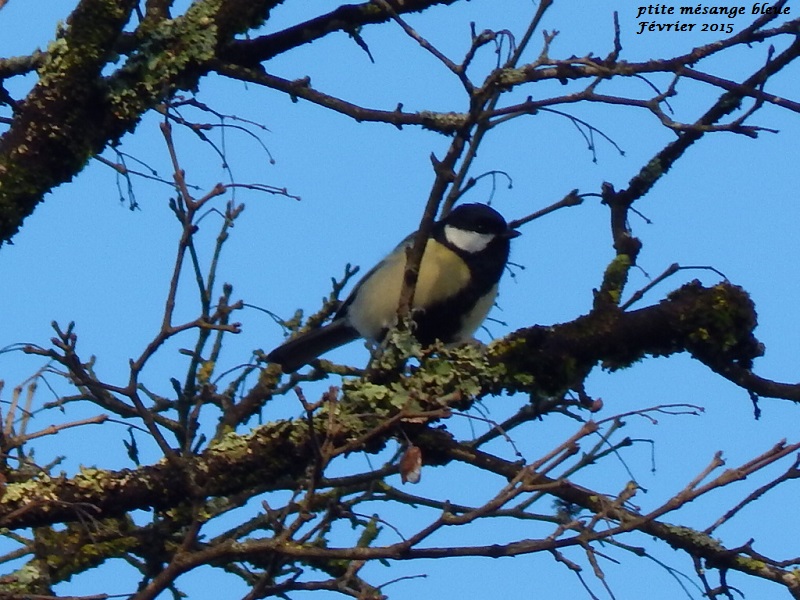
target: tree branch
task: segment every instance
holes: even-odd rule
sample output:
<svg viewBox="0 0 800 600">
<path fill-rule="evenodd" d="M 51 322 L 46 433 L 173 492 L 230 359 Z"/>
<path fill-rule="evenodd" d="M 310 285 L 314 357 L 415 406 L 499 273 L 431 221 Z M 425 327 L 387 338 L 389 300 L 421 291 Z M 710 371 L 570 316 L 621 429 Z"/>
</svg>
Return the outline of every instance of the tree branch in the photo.
<svg viewBox="0 0 800 600">
<path fill-rule="evenodd" d="M 318 40 L 333 32 L 354 32 L 364 25 L 383 23 L 390 20 L 390 13 L 371 2 L 366 2 L 359 4 L 345 4 L 326 14 L 275 33 L 246 40 L 235 40 L 223 48 L 220 54 L 222 60 L 250 67 L 268 60 L 293 48 Z M 401 1 L 393 0 L 390 4 L 397 14 L 420 12 L 434 5 L 449 5 L 459 0 L 407 0 Z"/>
</svg>

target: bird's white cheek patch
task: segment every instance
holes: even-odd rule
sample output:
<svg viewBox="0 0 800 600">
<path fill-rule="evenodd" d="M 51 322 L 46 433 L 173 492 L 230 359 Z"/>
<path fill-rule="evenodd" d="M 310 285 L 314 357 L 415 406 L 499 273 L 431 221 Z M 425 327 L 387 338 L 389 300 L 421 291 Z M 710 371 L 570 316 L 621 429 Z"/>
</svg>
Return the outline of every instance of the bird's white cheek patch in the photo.
<svg viewBox="0 0 800 600">
<path fill-rule="evenodd" d="M 475 253 L 480 252 L 486 248 L 491 241 L 495 238 L 495 234 L 481 233 L 473 231 L 464 230 L 447 224 L 444 229 L 446 240 L 454 246 L 468 253 Z"/>
</svg>

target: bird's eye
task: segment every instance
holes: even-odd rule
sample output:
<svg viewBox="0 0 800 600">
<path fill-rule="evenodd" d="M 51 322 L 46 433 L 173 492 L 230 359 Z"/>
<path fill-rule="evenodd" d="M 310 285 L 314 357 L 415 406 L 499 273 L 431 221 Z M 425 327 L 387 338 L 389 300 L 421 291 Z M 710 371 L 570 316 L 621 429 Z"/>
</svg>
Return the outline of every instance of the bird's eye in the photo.
<svg viewBox="0 0 800 600">
<path fill-rule="evenodd" d="M 483 224 L 479 229 L 479 233 L 490 234 L 497 234 L 504 229 L 504 227 L 500 227 L 496 224 Z"/>
</svg>

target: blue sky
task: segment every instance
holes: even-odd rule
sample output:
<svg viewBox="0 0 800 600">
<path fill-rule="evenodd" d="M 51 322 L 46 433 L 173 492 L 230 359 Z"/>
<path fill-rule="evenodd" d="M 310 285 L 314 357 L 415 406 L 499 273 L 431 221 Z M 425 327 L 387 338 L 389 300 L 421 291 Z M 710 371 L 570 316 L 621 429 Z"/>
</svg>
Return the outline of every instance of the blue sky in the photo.
<svg viewBox="0 0 800 600">
<path fill-rule="evenodd" d="M 201 84 L 200 100 L 269 128 L 260 135 L 274 161 L 253 139 L 231 132 L 224 140 L 236 180 L 285 187 L 303 201 L 239 190 L 236 197 L 247 205 L 224 252 L 221 279 L 234 284 L 234 296 L 288 318 L 298 306 L 313 312 L 347 261 L 368 268 L 416 225 L 433 178 L 429 154 L 442 155 L 450 140 L 430 132 L 360 122 L 251 86 L 209 79 Z M 167 207 L 168 186 L 135 180 L 136 212 L 120 199 L 114 173 L 95 161 L 74 181 L 52 192 L 9 246 L 0 250 L 0 348 L 20 342 L 48 344 L 51 321 L 76 321 L 80 352 L 97 356 L 97 373 L 113 382 L 124 382 L 127 364 L 158 330 L 179 228 Z M 632 217 L 633 231 L 645 244 L 628 290 L 639 288 L 671 264 L 712 266 L 751 293 L 759 313 L 758 337 L 768 348 L 756 371 L 781 381 L 797 381 L 800 338 L 798 258 L 800 253 L 797 159 L 800 125 L 796 114 L 767 106 L 750 123 L 781 130 L 752 138 L 716 133 L 697 143 L 637 207 L 652 223 Z M 660 417 L 658 424 L 631 418 L 624 433 L 641 441 L 624 455 L 625 464 L 648 491 L 635 499 L 643 507 L 653 507 L 679 490 L 722 449 L 732 467 L 768 449 L 781 438 L 797 442 L 797 408 L 785 401 L 762 399 L 763 417 L 755 422 L 748 395 L 685 356 L 646 361 L 621 373 L 593 373 L 586 391 L 606 403 L 598 418 L 663 403 L 692 403 L 706 408 L 702 416 Z M 673 135 L 648 114 L 625 107 L 572 105 L 564 109 L 600 128 L 625 151 L 624 157 L 605 141 L 597 140 L 596 163 L 577 129 L 565 118 L 547 113 L 510 122 L 489 135 L 472 174 L 499 168 L 512 176 L 513 188 L 497 185 L 492 204 L 511 220 L 553 203 L 571 189 L 597 193 L 603 180 L 621 188 Z M 606 208 L 592 200 L 527 225 L 513 246 L 514 276 L 504 279 L 495 322 L 481 336 L 484 342 L 524 326 L 570 321 L 588 310 L 606 264 L 613 256 Z M 331 36 L 270 62 L 270 72 L 292 79 L 309 75 L 315 88 L 365 106 L 391 110 L 400 101 L 407 110 L 464 110 L 465 100 L 455 79 L 394 25 L 363 30 L 376 64 L 344 34 Z M 496 561 L 486 559 L 373 567 L 376 581 L 426 572 L 430 577 L 400 582 L 387 589 L 393 599 L 432 596 L 481 598 L 500 589 L 506 597 L 576 598 L 583 594 L 577 580 L 547 554 Z M 543 27 L 560 31 L 550 50 L 553 57 L 609 53 L 613 40 L 612 10 L 619 11 L 625 60 L 675 55 L 718 38 L 717 33 L 636 33 L 636 2 L 613 0 L 598 4 L 556 2 Z M 482 28 L 508 28 L 518 35 L 536 6 L 527 0 L 474 1 L 408 18 L 421 33 L 455 59 L 468 47 L 470 20 Z M 796 535 L 788 535 L 783 517 L 798 495 L 793 482 L 719 532 L 730 548 L 756 537 L 756 549 L 783 558 L 797 556 Z M 68 453 L 63 469 L 71 473 L 80 464 L 117 468 L 128 465 L 121 439 L 128 438 L 124 424 L 61 433 L 42 440 L 36 455 L 41 464 Z M 0 13 L 0 44 L 0 56 L 23 53 L 46 43 L 73 3 L 12 0 Z M 622 564 L 602 563 L 617 599 L 641 597 L 641 577 L 653 578 L 648 598 L 682 598 L 680 586 L 658 566 L 608 549 Z M 449 495 L 454 502 L 477 502 L 499 483 L 456 468 L 424 470 L 423 483 L 411 492 Z M 253 347 L 268 350 L 282 341 L 282 331 L 265 313 L 249 308 L 238 315 L 244 329 L 222 356 L 229 368 L 247 361 Z M 228 178 L 217 157 L 182 131 L 175 135 L 189 181 L 206 189 Z M 703 528 L 762 481 L 757 478 L 715 494 L 668 519 Z M 122 148 L 169 179 L 170 169 L 155 117 L 149 115 Z M 566 439 L 578 426 L 569 418 L 553 414 L 513 441 L 531 459 Z M 492 521 L 466 533 L 452 531 L 435 543 L 474 543 L 540 535 L 545 530 Z M 764 44 L 698 65 L 716 75 L 734 79 L 750 73 L 767 59 Z M 176 350 L 192 343 L 189 336 L 168 346 L 145 376 L 152 389 L 169 394 L 169 376 L 181 376 L 187 361 Z M 130 593 L 137 579 L 122 567 L 110 580 L 88 573 L 60 589 L 64 593 Z M 609 493 L 620 491 L 630 476 L 621 461 L 608 460 L 575 478 L 578 483 Z M 0 353 L 1 400 L 43 363 L 15 352 Z M 671 102 L 679 121 L 697 119 L 719 93 L 695 84 Z M 336 6 L 336 2 L 288 3 L 276 9 L 269 31 L 297 21 L 301 5 L 310 17 Z M 640 304 L 653 303 L 692 277 L 711 285 L 719 278 L 708 270 L 684 271 L 656 287 Z M 798 98 L 796 64 L 769 83 L 767 92 Z M 506 398 L 486 399 L 481 409 L 498 422 L 526 400 Z M 201 576 L 181 581 L 193 599 L 217 597 Z M 42 414 L 39 427 L 95 413 L 75 405 L 62 414 Z M 732 583 L 757 598 L 776 593 L 774 587 L 731 576 Z M 692 567 L 669 548 L 657 548 L 653 555 L 688 574 Z M 356 342 L 330 356 L 357 364 L 365 360 L 365 350 Z M 207 254 L 219 223 L 210 215 L 201 228 Z M 187 283 L 178 313 L 191 319 L 196 305 Z M 521 97 L 563 93 L 559 85 L 522 90 Z M 470 192 L 469 201 L 488 201 L 492 192 L 486 182 Z M 263 418 L 299 412 L 288 398 Z M 608 90 L 641 93 L 646 84 L 630 80 Z M 447 425 L 456 430 L 486 425 L 455 416 Z M 342 469 L 365 468 L 365 459 L 357 456 Z M 737 30 L 750 23 L 750 14 L 731 20 Z M 404 528 L 428 516 L 402 515 Z M 142 437 L 143 456 L 157 456 Z M 591 571 L 580 553 L 568 556 Z M 540 41 L 535 39 L 528 58 L 537 56 Z M 631 564 L 644 573 L 631 582 Z M 47 378 L 63 394 L 63 382 Z M 36 401 L 52 399 L 41 389 Z M 595 580 L 591 589 L 606 598 Z M 512 457 L 510 447 L 494 447 Z"/>
</svg>

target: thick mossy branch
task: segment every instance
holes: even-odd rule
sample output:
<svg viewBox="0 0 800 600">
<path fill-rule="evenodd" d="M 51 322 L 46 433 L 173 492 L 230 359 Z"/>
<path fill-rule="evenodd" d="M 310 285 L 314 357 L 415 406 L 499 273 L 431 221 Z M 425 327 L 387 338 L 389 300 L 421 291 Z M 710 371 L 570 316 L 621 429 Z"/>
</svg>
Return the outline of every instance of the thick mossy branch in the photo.
<svg viewBox="0 0 800 600">
<path fill-rule="evenodd" d="M 133 470 L 109 471 L 85 467 L 73 478 L 55 478 L 44 475 L 32 480 L 8 485 L 0 502 L 0 526 L 14 528 L 73 521 L 85 517 L 99 518 L 122 515 L 131 510 L 151 508 L 167 509 L 195 499 L 226 495 L 250 489 L 279 489 L 292 488 L 314 458 L 306 420 L 275 422 L 259 428 L 245 436 L 229 434 L 218 443 L 198 456 L 185 457 Z"/>
<path fill-rule="evenodd" d="M 39 70 L 40 80 L 17 109 L 11 127 L 0 139 L 0 241 L 10 239 L 47 192 L 76 176 L 91 158 L 134 128 L 144 113 L 160 103 L 169 100 L 179 89 L 194 89 L 220 46 L 238 34 L 261 24 L 277 1 L 211 0 L 195 2 L 184 16 L 155 24 L 148 22 L 145 30 L 136 32 L 137 45 L 131 49 L 128 61 L 110 77 L 103 77 L 103 70 L 118 59 L 115 50 L 137 1 L 83 0 L 72 14 L 63 33 L 51 44 Z"/>
<path fill-rule="evenodd" d="M 24 218 L 31 213 L 44 194 L 56 186 L 71 179 L 103 145 L 103 119 L 96 118 L 107 110 L 100 82 L 103 68 L 111 58 L 113 47 L 137 2 L 133 0 L 83 0 L 73 12 L 64 31 L 50 46 L 43 64 L 39 69 L 40 80 L 24 101 L 19 104 L 11 128 L 0 138 L 0 240 L 6 240 L 13 236 Z"/>
<path fill-rule="evenodd" d="M 647 356 L 664 356 L 685 350 L 704 362 L 733 364 L 747 369 L 763 349 L 753 335 L 756 317 L 752 302 L 742 289 L 724 282 L 708 289 L 695 282 L 683 286 L 659 304 L 632 312 L 618 310 L 596 311 L 567 324 L 523 329 L 492 346 L 488 354 L 470 345 L 423 358 L 421 367 L 405 377 L 380 384 L 363 380 L 346 383 L 340 401 L 327 403 L 313 417 L 313 434 L 307 418 L 269 423 L 246 435 L 229 434 L 198 456 L 183 457 L 134 470 L 108 471 L 87 468 L 71 479 L 46 477 L 8 485 L 0 502 L 0 525 L 10 529 L 77 520 L 88 513 L 95 518 L 120 516 L 133 509 L 177 507 L 187 501 L 255 490 L 294 489 L 317 459 L 316 446 L 324 441 L 332 455 L 358 450 L 377 451 L 395 434 L 395 425 L 403 417 L 422 415 L 422 422 L 444 418 L 451 407 L 467 408 L 477 397 L 504 392 L 524 391 L 540 395 L 557 394 L 580 384 L 597 364 L 613 369 L 625 367 Z"/>
<path fill-rule="evenodd" d="M 493 347 L 491 360 L 505 365 L 510 375 L 492 392 L 525 390 L 552 395 L 557 395 L 581 383 L 597 364 L 612 370 L 627 367 L 647 356 L 666 356 L 686 350 L 702 362 L 737 364 L 749 370 L 754 358 L 763 354 L 763 347 L 752 334 L 757 322 L 755 309 L 748 295 L 742 288 L 724 282 L 707 289 L 698 282 L 692 282 L 675 291 L 659 304 L 631 312 L 624 312 L 615 308 L 592 312 L 569 323 L 548 327 L 538 326 L 517 331 Z"/>
<path fill-rule="evenodd" d="M 51 584 L 70 580 L 72 576 L 103 564 L 107 559 L 123 557 L 129 551 L 142 543 L 138 535 L 138 531 L 131 518 L 94 520 L 91 527 L 87 528 L 85 523 L 80 521 L 68 524 L 66 528 L 57 531 L 50 527 L 36 528 L 35 533 L 36 547 L 48 549 L 46 553 L 40 553 L 43 557 L 40 568 L 46 568 L 47 574 L 46 580 Z"/>
</svg>

